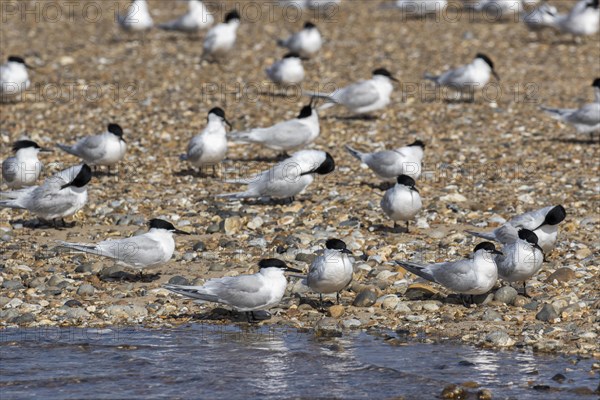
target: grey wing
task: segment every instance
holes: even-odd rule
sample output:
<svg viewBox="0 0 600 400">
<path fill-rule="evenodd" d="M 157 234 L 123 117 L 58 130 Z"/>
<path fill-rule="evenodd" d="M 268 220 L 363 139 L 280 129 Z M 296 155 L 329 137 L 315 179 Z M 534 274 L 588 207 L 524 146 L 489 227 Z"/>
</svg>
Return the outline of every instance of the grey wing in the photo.
<svg viewBox="0 0 600 400">
<path fill-rule="evenodd" d="M 7 158 L 2 164 L 2 174 L 3 180 L 9 183 L 13 182 L 17 176 L 18 165 L 14 157 Z"/>
<path fill-rule="evenodd" d="M 345 105 L 350 108 L 357 108 L 369 105 L 379 100 L 379 93 L 374 85 L 368 81 L 356 83 L 341 89 L 339 92 L 333 94 L 332 98 L 337 102 Z"/>
<path fill-rule="evenodd" d="M 187 153 L 187 159 L 192 162 L 196 162 L 197 161 L 201 158 L 204 151 L 204 142 L 201 140 L 194 140 L 197 138 L 193 138 L 190 142 L 188 146 Z"/>
<path fill-rule="evenodd" d="M 104 141 L 104 137 L 101 135 L 94 136 L 90 136 L 82 139 L 76 143 L 73 147 L 79 156 L 85 160 L 89 160 L 91 161 L 103 157 L 105 153 Z"/>
<path fill-rule="evenodd" d="M 274 130 L 272 140 L 273 144 L 279 145 L 283 147 L 287 147 L 292 148 L 300 146 L 306 141 L 307 135 L 302 135 L 303 131 L 307 129 L 306 125 L 297 120 L 292 120 L 279 124 L 278 124 L 271 128 Z"/>
<path fill-rule="evenodd" d="M 431 265 L 430 268 L 435 279 L 439 283 L 451 289 L 458 291 L 464 290 L 463 288 L 471 286 L 471 285 L 475 278 L 473 271 L 473 267 L 472 260 L 466 259 L 454 262 L 440 263 Z"/>
<path fill-rule="evenodd" d="M 108 240 L 98 243 L 96 247 L 99 255 L 118 260 L 133 266 L 143 267 L 157 264 L 163 261 L 164 254 L 160 249 L 158 242 L 143 235 L 124 239 L 112 240 Z"/>
<path fill-rule="evenodd" d="M 600 124 L 600 103 L 591 103 L 593 104 L 588 104 L 576 111 L 567 116 L 565 119 L 568 122 L 576 124 L 588 125 L 592 126 L 595 125 Z"/>
<path fill-rule="evenodd" d="M 531 211 L 512 218 L 509 222 L 512 225 L 516 228 L 523 228 L 533 230 L 540 226 L 544 222 L 546 214 L 553 208 L 553 206 L 549 206 L 538 210 Z"/>
<path fill-rule="evenodd" d="M 505 224 L 498 228 L 494 230 L 495 240 L 503 244 L 510 244 L 515 242 L 518 238 L 518 231 L 516 227 L 509 223 L 505 223 Z"/>
<path fill-rule="evenodd" d="M 382 168 L 391 167 L 395 165 L 399 158 L 399 154 L 395 152 L 391 151 L 383 151 L 379 152 L 373 153 L 370 156 L 369 164 L 372 163 Z"/>
<path fill-rule="evenodd" d="M 220 302 L 232 305 L 238 308 L 252 308 L 259 307 L 267 303 L 270 298 L 270 294 L 268 290 L 264 290 L 265 287 L 261 278 L 256 275 L 243 275 L 241 276 L 223 278 L 207 282 L 204 287 L 208 293 L 216 295 Z"/>
<path fill-rule="evenodd" d="M 468 77 L 467 74 L 467 66 L 462 66 L 457 68 L 450 70 L 444 73 L 439 77 L 438 82 L 443 85 L 461 85 L 467 82 Z"/>
</svg>

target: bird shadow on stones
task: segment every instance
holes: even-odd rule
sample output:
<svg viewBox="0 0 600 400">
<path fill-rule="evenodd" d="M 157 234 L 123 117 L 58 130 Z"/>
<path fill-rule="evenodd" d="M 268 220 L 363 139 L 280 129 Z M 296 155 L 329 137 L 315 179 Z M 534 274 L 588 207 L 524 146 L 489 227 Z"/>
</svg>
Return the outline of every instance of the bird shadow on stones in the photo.
<svg viewBox="0 0 600 400">
<path fill-rule="evenodd" d="M 143 275 L 131 273 L 124 271 L 117 271 L 107 275 L 98 275 L 99 279 L 106 282 L 138 282 L 149 283 L 155 281 L 159 279 L 161 275 L 160 273 L 150 274 L 143 274 Z"/>
<path fill-rule="evenodd" d="M 218 307 L 208 311 L 200 313 L 180 314 L 173 316 L 173 318 L 181 319 L 184 318 L 188 318 L 195 321 L 222 321 L 227 320 L 234 323 L 244 323 L 248 324 L 248 318 L 245 312 L 239 312 L 219 307 Z M 255 320 L 251 322 L 251 324 L 270 319 L 271 315 L 269 312 L 260 310 L 254 312 Z"/>
<path fill-rule="evenodd" d="M 410 232 L 403 226 L 397 226 L 395 227 L 387 225 L 381 224 L 374 224 L 369 227 L 371 228 L 373 232 L 387 233 L 394 234 L 404 233 L 405 234 Z"/>
<path fill-rule="evenodd" d="M 562 143 L 573 144 L 586 144 L 590 145 L 593 144 L 600 143 L 600 140 L 586 139 L 565 138 L 551 138 L 550 141 Z"/>
<path fill-rule="evenodd" d="M 210 172 L 188 168 L 188 169 L 181 170 L 174 172 L 174 176 L 180 177 L 184 177 L 189 176 L 199 178 L 218 178 L 218 176 L 217 175 L 212 173 L 212 171 Z"/>
<path fill-rule="evenodd" d="M 18 224 L 22 224 L 24 228 L 33 229 L 49 229 L 62 230 L 68 228 L 72 228 L 76 226 L 76 221 L 61 223 L 63 222 L 58 222 L 57 226 L 51 221 L 46 221 L 38 219 L 27 220 L 21 219 L 17 219 L 19 220 L 15 220 L 8 222 L 12 225 Z"/>
<path fill-rule="evenodd" d="M 394 183 L 390 182 L 383 182 L 376 184 L 371 182 L 361 181 L 360 184 L 366 186 L 370 187 L 371 189 L 383 191 L 385 192 L 394 186 Z"/>
<path fill-rule="evenodd" d="M 380 118 L 378 116 L 369 114 L 364 114 L 366 115 L 334 115 L 323 117 L 322 119 L 328 120 L 332 119 L 336 120 L 352 122 L 355 121 L 366 121 L 370 122 L 372 121 L 376 121 Z"/>
<path fill-rule="evenodd" d="M 307 304 L 308 305 L 314 309 L 321 312 L 325 312 L 326 309 L 336 304 L 334 301 L 325 299 L 323 302 L 322 307 L 320 302 L 318 298 L 312 298 L 305 295 L 303 296 L 299 296 L 298 294 L 299 301 L 299 305 Z"/>
<path fill-rule="evenodd" d="M 289 157 L 288 155 L 280 154 L 281 155 L 265 157 L 266 156 L 258 156 L 251 158 L 234 158 L 230 159 L 230 161 L 235 162 L 261 162 L 266 163 L 279 162 L 284 160 Z"/>
</svg>

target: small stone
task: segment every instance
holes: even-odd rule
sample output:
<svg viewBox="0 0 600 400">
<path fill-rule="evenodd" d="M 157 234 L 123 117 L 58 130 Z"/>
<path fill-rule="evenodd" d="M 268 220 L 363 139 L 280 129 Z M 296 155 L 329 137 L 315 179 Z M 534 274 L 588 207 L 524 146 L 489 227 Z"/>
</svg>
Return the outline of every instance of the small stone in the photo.
<svg viewBox="0 0 600 400">
<path fill-rule="evenodd" d="M 551 379 L 559 383 L 563 383 L 566 379 L 566 378 L 563 374 L 559 373 L 556 373 Z"/>
<path fill-rule="evenodd" d="M 193 261 L 195 257 L 195 254 L 192 252 L 187 252 L 183 255 L 182 259 L 187 262 Z"/>
<path fill-rule="evenodd" d="M 513 346 L 515 342 L 506 332 L 502 331 L 494 331 L 489 334 L 485 337 L 485 341 L 495 346 L 502 347 L 508 347 Z"/>
<path fill-rule="evenodd" d="M 565 267 L 563 267 L 558 269 L 546 278 L 545 282 L 550 283 L 551 283 L 555 280 L 559 282 L 567 282 L 571 280 L 576 278 L 575 270 L 574 272 L 571 268 Z"/>
<path fill-rule="evenodd" d="M 95 292 L 95 287 L 89 284 L 82 284 L 77 290 L 76 294 L 83 297 L 88 296 L 93 296 Z"/>
<path fill-rule="evenodd" d="M 68 319 L 86 319 L 90 317 L 90 314 L 85 309 L 77 307 L 73 308 L 70 308 L 66 311 L 65 316 Z"/>
<path fill-rule="evenodd" d="M 197 252 L 201 252 L 205 251 L 206 247 L 205 243 L 201 241 L 195 243 L 193 247 L 193 251 Z"/>
<path fill-rule="evenodd" d="M 493 396 L 491 391 L 487 389 L 482 389 L 477 392 L 477 400 L 492 400 Z"/>
<path fill-rule="evenodd" d="M 495 292 L 494 296 L 494 300 L 505 304 L 512 304 L 516 298 L 518 294 L 517 290 L 510 286 L 503 286 Z"/>
<path fill-rule="evenodd" d="M 318 321 L 315 327 L 315 335 L 318 337 L 342 337 L 342 328 L 340 324 L 335 318 L 325 317 Z"/>
<path fill-rule="evenodd" d="M 419 300 L 428 299 L 439 292 L 434 288 L 428 284 L 418 283 L 414 283 L 409 285 L 404 296 L 410 300 Z"/>
<path fill-rule="evenodd" d="M 25 288 L 21 282 L 22 281 L 14 280 L 7 280 L 3 282 L 2 283 L 2 288 L 8 289 L 11 290 L 17 290 Z"/>
<path fill-rule="evenodd" d="M 351 329 L 357 328 L 361 326 L 361 324 L 360 320 L 356 319 L 351 319 L 345 320 L 341 323 L 343 324 L 344 328 Z"/>
<path fill-rule="evenodd" d="M 385 296 L 381 304 L 382 309 L 390 310 L 395 309 L 398 304 L 401 300 L 395 295 L 389 295 Z"/>
<path fill-rule="evenodd" d="M 134 305 L 113 305 L 106 308 L 106 313 L 111 316 L 117 318 L 134 318 L 143 317 L 147 316 L 148 312 L 146 308 L 140 306 Z"/>
<path fill-rule="evenodd" d="M 58 275 L 54 275 L 47 281 L 47 285 L 51 287 L 58 287 L 59 284 L 65 279 Z"/>
<path fill-rule="evenodd" d="M 397 312 L 404 314 L 408 314 L 412 312 L 412 311 L 408 305 L 404 302 L 399 302 L 394 309 Z"/>
<path fill-rule="evenodd" d="M 558 318 L 558 314 L 554 308 L 551 304 L 545 304 L 541 310 L 537 313 L 536 318 L 538 320 L 547 322 L 551 322 Z"/>
<path fill-rule="evenodd" d="M 68 307 L 82 307 L 83 304 L 79 301 L 74 299 L 72 299 L 65 302 L 64 305 Z"/>
<path fill-rule="evenodd" d="M 502 321 L 502 315 L 498 312 L 492 309 L 488 309 L 483 313 L 482 318 L 482 320 L 487 321 Z"/>
<path fill-rule="evenodd" d="M 185 277 L 179 276 L 174 276 L 170 278 L 168 282 L 169 284 L 178 285 L 182 285 L 186 286 L 191 284 L 190 283 Z"/>
<path fill-rule="evenodd" d="M 586 248 L 579 249 L 575 254 L 575 258 L 579 260 L 582 260 L 588 257 L 592 254 L 592 252 L 589 248 L 585 247 Z"/>
<path fill-rule="evenodd" d="M 366 289 L 358 293 L 352 304 L 357 307 L 369 307 L 373 305 L 377 300 L 377 296 L 372 290 Z"/>
<path fill-rule="evenodd" d="M 422 303 L 422 308 L 427 311 L 434 312 L 439 310 L 440 308 L 440 303 L 436 301 L 426 301 Z"/>
<path fill-rule="evenodd" d="M 468 393 L 467 393 L 465 389 L 453 384 L 452 384 L 445 386 L 441 393 L 440 397 L 443 399 L 464 399 L 466 398 Z"/>
<path fill-rule="evenodd" d="M 240 229 L 242 225 L 242 221 L 240 217 L 238 216 L 234 216 L 232 217 L 226 218 L 224 222 L 224 226 L 225 234 L 228 235 L 233 235 L 239 232 Z"/>
<path fill-rule="evenodd" d="M 221 264 L 214 264 L 209 267 L 209 271 L 219 272 L 224 270 L 224 266 Z"/>
<path fill-rule="evenodd" d="M 36 288 L 41 286 L 44 285 L 44 279 L 40 277 L 36 277 L 27 283 L 27 286 L 31 288 Z"/>
<path fill-rule="evenodd" d="M 259 216 L 255 216 L 247 225 L 247 227 L 250 229 L 255 230 L 262 226 L 264 222 L 262 218 Z"/>
<path fill-rule="evenodd" d="M 221 230 L 220 228 L 220 224 L 216 223 L 209 225 L 207 229 L 207 233 L 211 234 L 216 233 L 217 233 Z"/>
<path fill-rule="evenodd" d="M 23 313 L 25 314 L 18 315 L 12 318 L 9 322 L 19 325 L 21 325 L 35 321 L 35 316 L 31 313 Z"/>
<path fill-rule="evenodd" d="M 518 307 L 525 307 L 523 306 L 529 302 L 529 301 L 530 300 L 525 297 L 520 295 L 518 295 L 513 302 L 513 306 Z"/>
<path fill-rule="evenodd" d="M 79 265 L 75 268 L 75 272 L 78 273 L 91 273 L 93 269 L 92 264 L 90 263 L 86 263 L 84 264 Z"/>
<path fill-rule="evenodd" d="M 328 312 L 331 318 L 338 318 L 342 316 L 343 315 L 345 310 L 343 306 L 341 305 L 334 305 L 330 307 L 329 306 Z"/>
</svg>

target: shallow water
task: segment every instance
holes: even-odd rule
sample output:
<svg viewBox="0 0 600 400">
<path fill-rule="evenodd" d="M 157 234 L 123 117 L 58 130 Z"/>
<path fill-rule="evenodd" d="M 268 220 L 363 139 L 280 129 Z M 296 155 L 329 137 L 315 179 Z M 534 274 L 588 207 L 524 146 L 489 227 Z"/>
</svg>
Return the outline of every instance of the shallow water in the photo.
<svg viewBox="0 0 600 400">
<path fill-rule="evenodd" d="M 511 351 L 499 352 L 458 345 L 408 343 L 398 346 L 390 346 L 382 338 L 362 333 L 351 334 L 339 339 L 318 340 L 312 334 L 279 328 L 252 328 L 193 324 L 175 329 L 154 330 L 117 327 L 102 330 L 69 328 L 13 329 L 0 331 L 0 397 L 4 400 L 16 398 L 61 399 L 88 398 L 104 399 L 113 398 L 294 398 L 388 398 L 401 395 L 408 399 L 435 399 L 446 384 L 473 381 L 492 391 L 495 399 L 597 399 L 598 395 L 588 396 L 574 393 L 574 388 L 586 387 L 594 391 L 598 385 L 598 374 L 590 374 L 593 361 L 574 358 L 541 356 Z M 550 379 L 557 373 L 565 374 L 566 380 L 561 384 Z"/>
</svg>

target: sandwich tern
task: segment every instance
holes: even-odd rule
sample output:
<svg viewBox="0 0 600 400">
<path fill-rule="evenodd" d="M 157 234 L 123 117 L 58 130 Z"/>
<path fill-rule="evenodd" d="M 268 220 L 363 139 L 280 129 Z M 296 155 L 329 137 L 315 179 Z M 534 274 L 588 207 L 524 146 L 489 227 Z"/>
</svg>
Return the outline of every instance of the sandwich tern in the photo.
<svg viewBox="0 0 600 400">
<path fill-rule="evenodd" d="M 283 272 L 292 272 L 301 273 L 302 271 L 288 266 L 283 261 L 276 259 L 263 259 L 258 264 L 260 268 L 259 272 L 253 274 L 219 278 L 209 280 L 202 286 L 187 286 L 168 284 L 162 286 L 175 293 L 194 299 L 223 304 L 231 307 L 238 312 L 245 312 L 248 322 L 255 321 L 254 311 L 269 309 L 278 305 L 284 296 L 287 285 L 287 279 Z"/>
<path fill-rule="evenodd" d="M 66 248 L 77 251 L 109 258 L 127 265 L 132 268 L 140 270 L 140 277 L 142 277 L 142 269 L 157 266 L 168 262 L 171 258 L 175 249 L 175 242 L 173 238 L 173 234 L 178 234 L 189 235 L 190 233 L 175 228 L 170 222 L 160 219 L 153 219 L 149 221 L 149 230 L 143 234 L 122 239 L 112 239 L 106 240 L 96 243 L 76 243 L 72 242 L 58 241 L 60 246 Z"/>
<path fill-rule="evenodd" d="M 305 95 L 326 99 L 326 103 L 318 109 L 325 109 L 338 104 L 342 105 L 355 114 L 364 114 L 384 108 L 390 103 L 390 97 L 393 90 L 392 81 L 397 82 L 399 81 L 392 76 L 390 72 L 383 68 L 379 68 L 372 72 L 372 78 L 369 80 L 363 80 L 341 88 L 329 94 L 325 94 L 313 92 L 304 92 Z"/>
<path fill-rule="evenodd" d="M 527 27 L 529 29 L 533 31 L 539 31 L 546 28 L 550 28 L 552 24 L 558 13 L 557 8 L 545 2 L 538 7 L 528 12 L 525 12 L 521 15 L 523 16 L 523 21 Z"/>
<path fill-rule="evenodd" d="M 23 58 L 16 56 L 9 56 L 5 64 L 0 65 L 0 101 L 12 101 L 21 100 L 19 95 L 30 87 L 30 81 L 28 72 L 28 68 L 32 69 L 32 67 L 26 63 Z"/>
<path fill-rule="evenodd" d="M 447 7 L 447 0 L 396 0 L 395 2 L 383 5 L 382 9 L 394 9 L 402 11 L 404 16 L 409 17 L 420 17 L 441 12 Z"/>
<path fill-rule="evenodd" d="M 558 233 L 558 224 L 564 220 L 566 216 L 566 209 L 561 205 L 550 206 L 524 213 L 513 218 L 507 222 L 518 230 L 525 229 L 533 231 L 536 235 L 538 239 L 538 244 L 547 255 L 554 247 Z M 501 227 L 489 232 L 481 232 L 467 231 L 469 234 L 489 240 L 497 241 L 503 243 L 504 237 L 501 233 L 506 231 Z"/>
<path fill-rule="evenodd" d="M 122 28 L 127 31 L 145 31 L 151 29 L 153 26 L 153 20 L 149 12 L 148 4 L 146 0 L 133 0 L 125 14 L 118 16 L 117 21 Z"/>
<path fill-rule="evenodd" d="M 268 197 L 272 199 L 287 199 L 290 201 L 295 201 L 295 196 L 303 192 L 314 180 L 313 174 L 325 175 L 331 173 L 335 168 L 335 162 L 331 155 L 327 152 L 315 150 L 303 150 L 293 154 L 290 158 L 285 159 L 268 170 L 246 179 L 227 181 L 227 183 L 235 183 L 248 185 L 247 190 L 242 192 L 218 195 L 217 197 L 242 199 L 247 198 L 253 198 Z"/>
<path fill-rule="evenodd" d="M 2 177 L 4 182 L 12 189 L 17 189 L 35 184 L 40 175 L 43 165 L 38 158 L 38 152 L 49 152 L 50 150 L 41 147 L 33 141 L 29 140 L 19 140 L 14 143 L 12 149 L 15 154 L 2 162 Z"/>
<path fill-rule="evenodd" d="M 349 153 L 366 165 L 378 176 L 386 181 L 395 180 L 400 175 L 407 175 L 414 179 L 418 179 L 421 175 L 422 163 L 425 145 L 421 140 L 418 140 L 406 146 L 391 150 L 387 150 L 370 153 L 363 153 L 356 150 L 348 145 L 345 146 Z"/>
<path fill-rule="evenodd" d="M 58 147 L 68 153 L 78 157 L 91 166 L 107 166 L 110 173 L 110 167 L 123 159 L 126 151 L 126 144 L 123 138 L 123 129 L 117 124 L 112 123 L 107 126 L 107 131 L 101 134 L 92 136 L 85 137 L 79 140 L 73 146 L 58 144 Z"/>
<path fill-rule="evenodd" d="M 18 190 L 0 193 L 0 197 L 9 198 L 5 200 L 0 200 L 0 208 L 25 209 L 47 223 L 52 220 L 54 226 L 58 227 L 57 220 L 61 220 L 63 226 L 67 226 L 63 218 L 73 215 L 87 203 L 87 185 L 92 177 L 91 167 L 84 165 L 74 166 L 60 172 L 48 178 L 39 186 L 33 186 Z"/>
<path fill-rule="evenodd" d="M 326 241 L 326 248 L 322 254 L 315 258 L 310 267 L 306 279 L 306 285 L 319 294 L 321 309 L 323 303 L 322 294 L 336 293 L 336 300 L 338 305 L 340 302 L 340 292 L 349 285 L 353 278 L 353 260 L 347 255 L 351 253 L 343 241 L 338 239 L 330 239 Z"/>
<path fill-rule="evenodd" d="M 424 78 L 432 81 L 438 86 L 445 86 L 462 93 L 470 93 L 476 90 L 481 90 L 489 82 L 492 74 L 497 80 L 501 80 L 494 68 L 494 64 L 490 58 L 484 54 L 478 53 L 471 63 L 447 71 L 437 76 L 425 73 Z"/>
<path fill-rule="evenodd" d="M 199 30 L 207 28 L 214 23 L 214 17 L 201 0 L 188 0 L 188 12 L 180 17 L 174 20 L 158 25 L 160 29 L 172 31 L 191 32 L 195 32 Z"/>
<path fill-rule="evenodd" d="M 413 219 L 423 206 L 419 192 L 416 188 L 414 179 L 406 175 L 400 175 L 397 179 L 397 183 L 391 188 L 386 191 L 380 203 L 381 208 L 388 217 L 393 220 L 395 231 L 397 228 L 397 220 L 406 221 L 406 232 L 409 233 L 409 221 Z"/>
<path fill-rule="evenodd" d="M 493 288 L 498 278 L 498 272 L 494 257 L 494 255 L 503 254 L 496 250 L 494 244 L 489 242 L 482 242 L 475 247 L 472 258 L 449 262 L 445 262 L 425 265 L 397 260 L 396 263 L 408 271 L 429 281 L 437 283 L 453 291 L 462 295 L 471 295 L 471 303 L 473 303 L 472 295 L 486 294 Z"/>
<path fill-rule="evenodd" d="M 565 109 L 551 108 L 542 106 L 541 108 L 556 119 L 574 126 L 578 133 L 584 134 L 589 133 L 592 141 L 594 132 L 600 132 L 600 78 L 596 78 L 592 84 L 595 94 L 595 102 L 587 104 L 578 109 Z"/>
<path fill-rule="evenodd" d="M 203 50 L 202 59 L 210 59 L 215 60 L 224 56 L 234 47 L 237 37 L 237 30 L 240 24 L 240 15 L 236 10 L 232 10 L 225 15 L 224 23 L 220 23 L 213 27 L 208 31 L 203 44 Z"/>
<path fill-rule="evenodd" d="M 193 137 L 188 144 L 187 153 L 180 156 L 180 159 L 188 161 L 193 166 L 202 169 L 202 167 L 211 165 L 213 170 L 213 176 L 215 173 L 215 165 L 221 162 L 226 156 L 228 147 L 226 134 L 227 134 L 225 125 L 232 126 L 226 119 L 224 110 L 219 107 L 215 107 L 209 111 L 207 119 L 207 125 L 201 133 Z"/>
<path fill-rule="evenodd" d="M 579 0 L 567 14 L 558 14 L 547 24 L 561 32 L 571 34 L 575 36 L 585 36 L 594 35 L 600 31 L 600 15 L 599 0 Z"/>
<path fill-rule="evenodd" d="M 243 132 L 234 132 L 229 135 L 234 142 L 245 143 L 254 143 L 263 145 L 286 155 L 288 151 L 304 147 L 314 141 L 319 136 L 320 130 L 319 117 L 316 109 L 313 108 L 313 101 L 311 103 L 303 107 L 298 116 L 294 119 L 280 122 L 272 126 L 265 128 L 256 128 Z"/>
<path fill-rule="evenodd" d="M 509 224 L 505 224 L 501 229 L 505 230 L 502 234 L 504 238 L 502 250 L 502 255 L 496 255 L 495 260 L 498 270 L 498 274 L 501 279 L 510 282 L 523 282 L 523 294 L 527 297 L 526 286 L 526 280 L 530 278 L 538 272 L 542 265 L 544 257 L 543 251 L 539 245 L 537 236 L 533 231 L 526 229 L 521 229 L 517 232 L 516 228 Z"/>
<path fill-rule="evenodd" d="M 322 46 L 322 36 L 315 24 L 311 22 L 306 22 L 304 25 L 302 30 L 291 35 L 287 38 L 278 40 L 277 43 L 279 46 L 287 48 L 290 52 L 299 54 L 302 57 L 309 58 L 318 52 Z"/>
<path fill-rule="evenodd" d="M 296 53 L 287 53 L 282 59 L 277 61 L 264 70 L 269 79 L 275 83 L 281 85 L 292 85 L 301 83 L 304 79 L 305 75 L 305 71 L 300 56 Z"/>
</svg>

